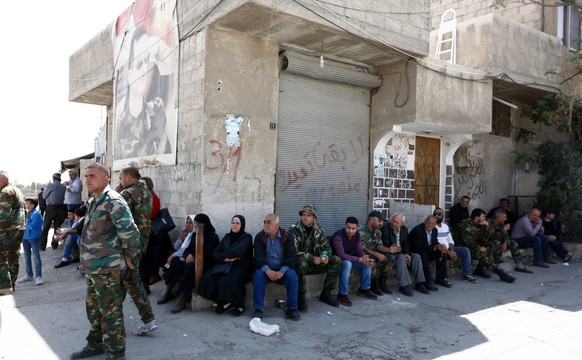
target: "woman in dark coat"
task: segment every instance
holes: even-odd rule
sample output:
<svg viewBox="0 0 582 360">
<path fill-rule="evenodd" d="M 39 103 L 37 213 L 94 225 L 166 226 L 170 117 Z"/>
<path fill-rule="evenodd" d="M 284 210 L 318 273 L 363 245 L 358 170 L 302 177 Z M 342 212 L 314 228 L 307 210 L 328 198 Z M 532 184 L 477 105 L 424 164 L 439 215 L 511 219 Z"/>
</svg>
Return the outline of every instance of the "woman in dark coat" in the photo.
<svg viewBox="0 0 582 360">
<path fill-rule="evenodd" d="M 214 251 L 213 256 L 217 264 L 203 276 L 197 289 L 198 295 L 213 301 L 218 304 L 215 311 L 218 315 L 232 310 L 234 316 L 240 316 L 244 311 L 244 302 L 246 294 L 246 284 L 251 280 L 252 262 L 252 236 L 245 231 L 245 218 L 241 215 L 235 215 L 231 220 L 231 231 L 226 234 L 218 246 Z"/>
<path fill-rule="evenodd" d="M 178 263 L 183 263 L 184 269 L 178 284 L 180 293 L 175 305 L 171 309 L 171 313 L 178 313 L 187 306 L 185 305 L 191 302 L 193 289 L 197 284 L 195 284 L 195 269 L 196 247 L 196 239 L 193 238 L 188 247 L 184 252 L 182 259 Z M 206 214 L 201 213 L 195 216 L 194 221 L 195 225 L 204 224 L 203 267 L 204 274 L 216 264 L 213 258 L 213 253 L 219 243 L 219 239 L 209 218 Z M 175 264 L 173 262 L 171 266 Z"/>
</svg>

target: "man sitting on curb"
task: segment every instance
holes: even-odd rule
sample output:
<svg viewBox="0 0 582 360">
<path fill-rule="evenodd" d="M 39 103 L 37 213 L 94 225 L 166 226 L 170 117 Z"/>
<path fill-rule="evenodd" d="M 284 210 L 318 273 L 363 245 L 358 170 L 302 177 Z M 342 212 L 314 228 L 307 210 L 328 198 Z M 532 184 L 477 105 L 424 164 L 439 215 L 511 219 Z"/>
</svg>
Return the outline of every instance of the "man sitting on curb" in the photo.
<svg viewBox="0 0 582 360">
<path fill-rule="evenodd" d="M 521 249 L 533 247 L 534 255 L 533 265 L 542 268 L 548 268 L 550 264 L 555 264 L 557 263 L 549 258 L 550 252 L 548 238 L 544 234 L 543 221 L 540 216 L 541 215 L 540 210 L 536 208 L 532 208 L 529 213 L 519 219 L 515 224 L 514 228 L 511 233 L 511 239 L 515 240 Z"/>
<path fill-rule="evenodd" d="M 511 225 L 507 221 L 507 214 L 505 210 L 501 208 L 498 209 L 493 212 L 493 218 L 488 220 L 493 230 L 494 230 L 493 239 L 495 246 L 493 254 L 496 265 L 501 262 L 502 254 L 508 250 L 510 250 L 513 259 L 515 263 L 515 271 L 527 273 L 534 273 L 524 265 L 522 256 L 521 256 L 517 242 L 509 238 L 508 230 L 510 229 Z"/>
<path fill-rule="evenodd" d="M 66 239 L 63 253 L 63 257 L 60 263 L 54 266 L 56 269 L 64 267 L 69 265 L 73 263 L 79 262 L 79 258 L 72 258 L 71 255 L 74 246 L 80 247 L 80 235 L 82 231 L 83 224 L 86 211 L 86 206 L 82 206 L 72 210 L 74 214 L 74 219 L 71 225 L 70 229 L 63 232 L 54 239 L 59 241 L 64 238 Z"/>
<path fill-rule="evenodd" d="M 395 213 L 391 218 L 390 222 L 381 227 L 383 246 L 388 249 L 388 253 L 384 253 L 389 257 L 394 257 L 395 263 L 396 274 L 399 285 L 399 291 L 406 296 L 414 296 L 411 288 L 412 282 L 408 268 L 410 265 L 416 277 L 416 284 L 415 288 L 419 291 L 425 294 L 431 293 L 424 287 L 425 279 L 421 259 L 419 254 L 410 252 L 408 238 L 409 230 L 404 224 L 405 220 L 404 214 Z"/>
<path fill-rule="evenodd" d="M 490 269 L 498 275 L 501 280 L 510 283 L 515 281 L 514 277 L 504 272 L 505 271 L 496 265 L 493 257 L 494 245 L 491 239 L 493 235 L 493 230 L 485 218 L 485 211 L 478 208 L 472 211 L 470 218 L 462 221 L 455 229 L 455 238 L 457 242 L 469 248 L 471 251 L 472 258 L 478 260 L 478 265 L 473 274 L 486 278 L 492 278 L 486 269 Z"/>
<path fill-rule="evenodd" d="M 337 301 L 341 304 L 347 306 L 352 306 L 352 301 L 348 298 L 349 281 L 351 270 L 360 270 L 360 286 L 356 295 L 375 300 L 378 297 L 370 290 L 371 278 L 371 269 L 374 262 L 368 255 L 365 255 L 361 241 L 360 235 L 357 231 L 358 227 L 358 220 L 354 217 L 348 217 L 346 220 L 345 228 L 337 231 L 333 236 L 332 249 L 333 254 L 338 256 L 341 260 L 341 268 Z"/>
<path fill-rule="evenodd" d="M 331 248 L 325 236 L 323 227 L 316 223 L 317 217 L 317 211 L 314 205 L 305 205 L 299 213 L 301 220 L 289 229 L 289 233 L 293 234 L 298 255 L 298 261 L 297 274 L 299 278 L 299 283 L 298 306 L 299 311 L 306 312 L 308 309 L 305 296 L 307 290 L 306 275 L 311 274 L 327 273 L 319 300 L 330 305 L 335 307 L 339 306 L 337 300 L 330 294 L 338 280 L 341 264 L 340 258 L 331 254 Z"/>
<path fill-rule="evenodd" d="M 467 281 L 474 283 L 477 283 L 476 279 L 472 276 L 471 272 L 472 258 L 471 260 L 470 250 L 466 247 L 459 246 L 455 247 L 454 241 L 448 226 L 444 221 L 444 210 L 441 208 L 436 208 L 433 213 L 437 220 L 436 227 L 438 231 L 438 241 L 447 248 L 447 257 L 453 262 L 460 258 L 462 269 L 462 278 Z"/>
<path fill-rule="evenodd" d="M 384 246 L 382 242 L 382 233 L 380 229 L 382 226 L 385 219 L 380 211 L 374 210 L 368 214 L 367 220 L 366 224 L 361 225 L 359 231 L 362 243 L 364 247 L 364 252 L 374 260 L 374 265 L 372 272 L 371 288 L 372 292 L 378 296 L 383 296 L 384 293 L 391 294 L 391 290 L 387 287 L 386 282 L 389 268 L 390 260 L 384 253 L 389 253 L 389 249 Z"/>
</svg>

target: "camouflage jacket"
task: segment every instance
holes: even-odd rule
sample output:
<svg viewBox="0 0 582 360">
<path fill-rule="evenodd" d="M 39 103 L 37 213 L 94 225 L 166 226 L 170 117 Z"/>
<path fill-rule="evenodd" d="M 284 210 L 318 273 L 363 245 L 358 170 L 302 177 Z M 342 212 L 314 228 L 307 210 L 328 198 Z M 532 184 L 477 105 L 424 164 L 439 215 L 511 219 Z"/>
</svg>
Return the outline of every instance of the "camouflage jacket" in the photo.
<svg viewBox="0 0 582 360">
<path fill-rule="evenodd" d="M 145 187 L 139 184 L 133 184 L 124 189 L 120 193 L 127 203 L 140 233 L 140 254 L 144 251 L 143 247 L 147 244 L 150 235 L 151 221 L 150 217 L 152 210 L 153 197 L 150 191 Z"/>
<path fill-rule="evenodd" d="M 490 228 L 493 229 L 491 239 L 495 246 L 499 246 L 500 245 L 509 243 L 510 240 L 509 235 L 505 229 L 504 230 L 505 224 L 495 224 L 493 219 L 488 219 L 489 225 L 490 223 Z"/>
<path fill-rule="evenodd" d="M 367 224 L 362 224 L 358 230 L 360 234 L 362 244 L 364 248 L 369 250 L 376 251 L 378 247 L 383 245 L 382 240 L 382 233 L 380 229 L 377 229 L 373 232 L 370 231 L 366 225 Z"/>
<path fill-rule="evenodd" d="M 16 186 L 7 185 L 0 190 L 0 246 L 12 245 L 4 242 L 11 242 L 14 237 L 12 236 L 16 234 L 16 231 L 24 229 L 24 197 L 21 191 Z"/>
<path fill-rule="evenodd" d="M 332 252 L 331 247 L 325 236 L 323 227 L 315 222 L 309 235 L 307 231 L 300 220 L 297 224 L 290 226 L 289 233 L 293 234 L 298 256 L 304 256 L 306 260 L 310 261 L 315 256 L 320 256 L 324 250 L 331 256 Z"/>
<path fill-rule="evenodd" d="M 135 266 L 138 262 L 138 250 L 140 243 L 140 234 L 129 208 L 122 196 L 107 186 L 98 198 L 90 198 L 81 238 L 80 257 L 81 263 L 86 269 L 87 273 L 96 274 L 105 274 L 126 269 L 125 258 L 129 258 Z"/>
<path fill-rule="evenodd" d="M 473 254 L 478 253 L 481 246 L 487 247 L 492 245 L 491 239 L 494 232 L 493 228 L 490 226 L 485 226 L 476 223 L 470 218 L 462 221 L 455 227 L 454 232 L 455 236 L 454 237 L 455 243 L 461 246 L 465 246 L 469 248 Z"/>
</svg>

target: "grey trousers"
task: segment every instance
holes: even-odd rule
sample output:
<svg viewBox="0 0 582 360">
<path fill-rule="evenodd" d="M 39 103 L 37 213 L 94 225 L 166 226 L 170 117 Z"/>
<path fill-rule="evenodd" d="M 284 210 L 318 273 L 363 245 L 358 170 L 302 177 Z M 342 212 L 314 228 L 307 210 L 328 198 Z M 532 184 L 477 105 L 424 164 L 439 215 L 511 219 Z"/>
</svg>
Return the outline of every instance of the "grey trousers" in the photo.
<svg viewBox="0 0 582 360">
<path fill-rule="evenodd" d="M 412 283 L 405 257 L 403 254 L 392 254 L 395 259 L 395 266 L 397 277 L 398 282 L 400 287 L 405 287 L 411 285 Z M 416 277 L 416 283 L 421 283 L 425 282 L 425 278 L 420 255 L 416 253 L 411 253 L 411 265 L 412 271 Z"/>
</svg>

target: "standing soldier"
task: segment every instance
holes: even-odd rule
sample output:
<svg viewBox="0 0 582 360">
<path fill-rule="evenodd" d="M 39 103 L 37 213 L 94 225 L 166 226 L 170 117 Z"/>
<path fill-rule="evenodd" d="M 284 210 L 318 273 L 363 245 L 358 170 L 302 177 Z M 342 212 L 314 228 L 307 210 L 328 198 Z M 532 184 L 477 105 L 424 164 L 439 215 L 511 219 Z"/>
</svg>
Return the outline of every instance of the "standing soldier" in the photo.
<svg viewBox="0 0 582 360">
<path fill-rule="evenodd" d="M 0 295 L 7 295 L 13 292 L 19 269 L 19 254 L 20 246 L 24 233 L 24 198 L 22 193 L 17 187 L 9 185 L 9 174 L 5 171 L 0 171 Z"/>
<path fill-rule="evenodd" d="M 140 234 L 125 200 L 109 186 L 109 169 L 102 164 L 92 163 L 86 169 L 85 176 L 88 189 L 93 195 L 88 204 L 88 208 L 81 237 L 80 260 L 85 269 L 87 286 L 86 307 L 90 328 L 87 338 L 87 345 L 81 350 L 72 354 L 70 359 L 80 359 L 105 353 L 107 359 L 125 359 L 125 334 L 123 308 L 123 302 L 126 292 L 123 282 L 127 277 L 129 270 L 136 269 L 139 259 Z"/>
<path fill-rule="evenodd" d="M 126 201 L 132 214 L 140 233 L 140 242 L 138 256 L 140 260 L 146 249 L 150 234 L 151 223 L 150 216 L 152 209 L 152 195 L 150 191 L 139 183 L 139 171 L 134 167 L 127 167 L 121 170 L 119 179 L 122 190 L 120 194 Z M 131 276 L 125 284 L 130 295 L 139 312 L 142 322 L 134 334 L 141 336 L 158 329 L 158 325 L 156 321 L 149 301 L 147 295 L 146 289 L 143 284 L 143 280 L 140 276 L 140 266 L 136 265 L 137 269 L 131 271 Z"/>
<path fill-rule="evenodd" d="M 301 220 L 296 224 L 291 226 L 289 233 L 293 234 L 298 254 L 298 263 L 297 274 L 299 278 L 298 307 L 299 311 L 304 312 L 308 310 L 307 304 L 305 299 L 307 287 L 305 276 L 309 274 L 327 273 L 319 300 L 332 306 L 339 307 L 339 302 L 330 294 L 338 281 L 339 274 L 341 267 L 341 260 L 337 255 L 333 255 L 331 247 L 325 236 L 323 227 L 316 223 L 317 215 L 316 209 L 314 205 L 305 205 L 299 213 Z"/>
</svg>

